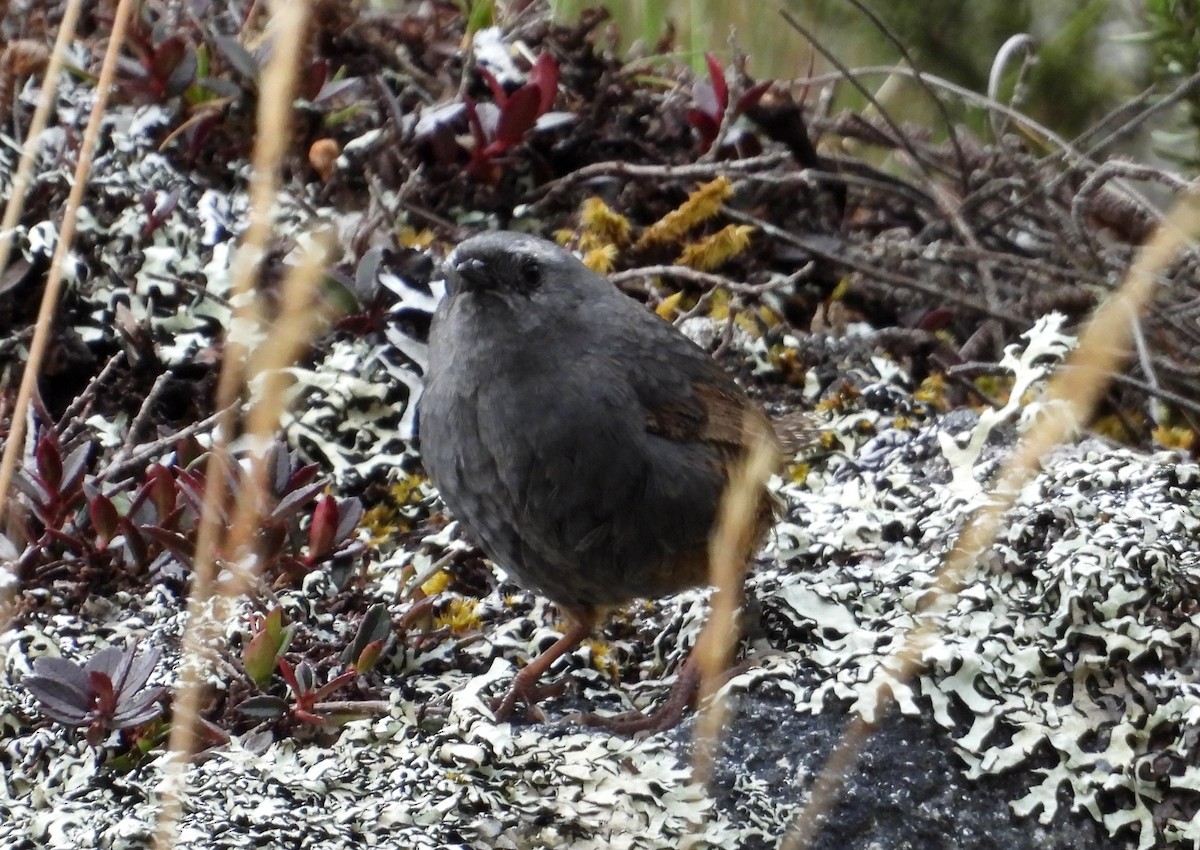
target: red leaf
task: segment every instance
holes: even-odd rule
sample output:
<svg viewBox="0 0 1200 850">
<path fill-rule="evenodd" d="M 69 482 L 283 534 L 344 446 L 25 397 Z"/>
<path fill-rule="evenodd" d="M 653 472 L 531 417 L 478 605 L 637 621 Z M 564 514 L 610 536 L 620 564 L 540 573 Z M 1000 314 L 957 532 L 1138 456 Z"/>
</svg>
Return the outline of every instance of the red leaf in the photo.
<svg viewBox="0 0 1200 850">
<path fill-rule="evenodd" d="M 154 49 L 151 58 L 151 71 L 156 81 L 161 82 L 165 81 L 184 58 L 188 49 L 187 44 L 180 36 L 173 36 L 166 39 Z"/>
<path fill-rule="evenodd" d="M 86 463 L 90 448 L 89 444 L 83 443 L 74 450 L 63 460 L 62 483 L 62 492 L 69 495 L 79 487 L 83 480 L 86 470 Z"/>
<path fill-rule="evenodd" d="M 323 701 L 330 695 L 343 686 L 351 682 L 358 677 L 358 673 L 354 670 L 349 670 L 343 672 L 313 692 L 312 699 L 313 704 Z"/>
<path fill-rule="evenodd" d="M 159 81 L 164 93 L 172 97 L 182 94 L 196 79 L 198 68 L 198 60 L 195 47 L 189 43 L 166 78 Z"/>
<path fill-rule="evenodd" d="M 502 108 L 496 130 L 496 137 L 486 151 L 492 154 L 500 153 L 521 142 L 526 132 L 532 128 L 536 122 L 542 95 L 538 87 L 528 83 L 514 92 Z"/>
<path fill-rule="evenodd" d="M 102 672 L 88 672 L 88 679 L 93 695 L 93 705 L 98 714 L 105 717 L 111 716 L 116 708 L 116 699 L 112 681 L 108 675 Z"/>
<path fill-rule="evenodd" d="M 163 527 L 146 525 L 140 527 L 137 531 L 159 544 L 184 565 L 189 566 L 193 565 L 195 560 L 195 541 L 186 535 Z M 122 521 L 129 543 L 133 544 L 134 527 L 126 521 Z M 144 561 L 145 555 L 144 549 L 141 558 L 135 550 L 135 558 L 140 562 Z"/>
<path fill-rule="evenodd" d="M 279 697 L 271 695 L 262 695 L 248 698 L 237 705 L 237 709 L 245 716 L 257 719 L 274 720 L 283 716 L 287 711 L 287 702 Z"/>
<path fill-rule="evenodd" d="M 125 516 L 119 520 L 119 526 L 125 539 L 126 546 L 135 564 L 141 569 L 145 569 L 149 564 L 149 555 L 145 539 L 140 531 Z"/>
<path fill-rule="evenodd" d="M 234 70 L 249 80 L 257 81 L 259 70 L 258 63 L 254 56 L 233 37 L 215 33 L 212 36 L 212 40 L 218 54 L 222 56 Z"/>
<path fill-rule="evenodd" d="M 102 494 L 97 493 L 88 500 L 89 515 L 100 542 L 100 546 L 104 546 L 116 535 L 119 518 L 118 513 L 111 500 Z"/>
<path fill-rule="evenodd" d="M 51 435 L 44 435 L 37 442 L 35 453 L 39 480 L 53 496 L 58 494 L 62 483 L 63 468 L 61 455 L 56 439 Z"/>
<path fill-rule="evenodd" d="M 369 664 L 372 665 L 392 632 L 392 623 L 386 605 L 382 603 L 376 603 L 366 613 L 360 623 L 353 640 L 342 652 L 341 659 L 344 664 L 353 664 L 360 673 L 370 669 L 361 666 L 363 657 L 372 646 L 379 645 Z"/>
<path fill-rule="evenodd" d="M 356 497 L 352 497 L 339 504 L 339 519 L 334 544 L 340 544 L 348 538 L 355 532 L 364 513 L 362 502 Z"/>
<path fill-rule="evenodd" d="M 701 138 L 703 150 L 707 151 L 717 136 L 719 128 L 719 117 L 714 117 L 698 109 L 693 109 L 688 111 L 686 119 L 697 131 Z"/>
<path fill-rule="evenodd" d="M 318 59 L 306 70 L 302 70 L 298 84 L 298 93 L 305 99 L 311 101 L 315 100 L 328 79 L 330 66 L 329 61 L 325 59 Z"/>
<path fill-rule="evenodd" d="M 279 656 L 277 660 L 278 670 L 294 696 L 298 696 L 301 692 L 301 687 L 298 681 L 293 667 L 283 656 Z"/>
<path fill-rule="evenodd" d="M 147 471 L 146 476 L 147 480 L 146 485 L 149 491 L 149 496 L 155 506 L 156 512 L 156 521 L 162 525 L 175 508 L 176 492 L 176 486 L 174 478 L 166 467 L 160 464 L 154 464 Z"/>
<path fill-rule="evenodd" d="M 945 328 L 950 324 L 956 314 L 948 308 L 935 308 L 922 316 L 915 326 L 920 329 L 931 332 Z"/>
<path fill-rule="evenodd" d="M 723 69 L 714 55 L 710 52 L 705 54 L 718 110 L 717 117 L 724 116 L 728 103 L 728 90 Z"/>
<path fill-rule="evenodd" d="M 274 522 L 285 521 L 302 508 L 323 490 L 328 482 L 323 479 L 305 484 L 287 493 L 269 514 L 268 519 Z"/>
<path fill-rule="evenodd" d="M 326 496 L 317 502 L 309 529 L 309 560 L 312 561 L 326 554 L 331 548 L 336 536 L 339 516 L 337 503 L 333 496 Z"/>
<path fill-rule="evenodd" d="M 552 55 L 542 51 L 530 72 L 528 84 L 537 88 L 541 94 L 537 114 L 542 115 L 550 110 L 556 97 L 559 78 L 558 66 Z"/>
<path fill-rule="evenodd" d="M 735 112 L 740 115 L 757 104 L 769 89 L 772 84 L 772 80 L 768 80 L 756 84 L 752 86 L 739 97 L 735 107 Z"/>
<path fill-rule="evenodd" d="M 318 464 L 308 464 L 299 467 L 290 473 L 282 492 L 289 492 L 305 485 L 315 479 L 320 470 Z"/>
</svg>

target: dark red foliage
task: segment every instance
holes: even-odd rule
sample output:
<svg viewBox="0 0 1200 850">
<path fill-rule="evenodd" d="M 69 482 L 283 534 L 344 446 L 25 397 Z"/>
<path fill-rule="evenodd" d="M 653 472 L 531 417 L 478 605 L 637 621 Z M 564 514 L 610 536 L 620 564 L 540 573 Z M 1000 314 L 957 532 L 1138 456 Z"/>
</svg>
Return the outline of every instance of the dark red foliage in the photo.
<svg viewBox="0 0 1200 850">
<path fill-rule="evenodd" d="M 82 666 L 63 658 L 38 658 L 34 664 L 34 673 L 23 680 L 24 687 L 37 699 L 45 715 L 66 725 L 86 728 L 85 737 L 92 746 L 98 745 L 108 733 L 140 726 L 161 713 L 161 702 L 166 689 L 145 687 L 161 657 L 161 651 L 154 647 L 138 656 L 134 644 L 125 648 L 108 647 L 96 653 Z"/>
</svg>

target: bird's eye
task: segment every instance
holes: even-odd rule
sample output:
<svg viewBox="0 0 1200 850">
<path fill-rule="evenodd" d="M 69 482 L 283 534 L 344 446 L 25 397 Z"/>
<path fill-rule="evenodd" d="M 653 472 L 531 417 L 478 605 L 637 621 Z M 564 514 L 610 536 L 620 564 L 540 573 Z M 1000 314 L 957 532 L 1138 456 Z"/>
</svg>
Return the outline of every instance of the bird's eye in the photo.
<svg viewBox="0 0 1200 850">
<path fill-rule="evenodd" d="M 521 259 L 518 268 L 518 273 L 522 287 L 526 291 L 530 291 L 537 288 L 541 283 L 542 270 L 541 265 L 536 258 L 526 257 Z"/>
</svg>

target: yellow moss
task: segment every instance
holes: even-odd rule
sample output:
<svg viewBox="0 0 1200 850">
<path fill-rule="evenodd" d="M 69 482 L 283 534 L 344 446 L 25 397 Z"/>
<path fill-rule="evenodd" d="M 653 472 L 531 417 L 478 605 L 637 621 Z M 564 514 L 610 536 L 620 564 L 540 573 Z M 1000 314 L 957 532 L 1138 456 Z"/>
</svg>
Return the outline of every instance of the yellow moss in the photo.
<svg viewBox="0 0 1200 850">
<path fill-rule="evenodd" d="M 755 339 L 761 337 L 763 330 L 753 314 L 743 312 L 736 315 L 735 322 L 738 327 Z"/>
<path fill-rule="evenodd" d="M 737 326 L 756 339 L 762 336 L 763 327 L 773 325 L 774 314 L 767 310 L 765 314 L 761 312 L 740 312 L 733 318 Z M 709 297 L 707 316 L 715 321 L 726 321 L 730 318 L 732 301 L 730 294 L 724 289 L 715 289 Z M 789 367 L 795 363 L 795 353 L 780 344 L 768 352 L 768 360 L 780 371 L 786 373 Z"/>
<path fill-rule="evenodd" d="M 916 400 L 929 404 L 942 411 L 947 411 L 949 407 L 945 394 L 947 383 L 944 375 L 940 373 L 935 373 L 926 377 L 913 395 Z"/>
<path fill-rule="evenodd" d="M 859 420 L 855 423 L 854 430 L 862 435 L 869 436 L 874 436 L 877 432 L 875 424 L 864 418 Z"/>
<path fill-rule="evenodd" d="M 481 625 L 477 612 L 479 605 L 479 601 L 474 599 L 456 598 L 450 600 L 435 618 L 435 626 L 449 628 L 452 633 L 459 634 L 476 629 Z"/>
<path fill-rule="evenodd" d="M 435 595 L 444 591 L 450 582 L 450 577 L 444 569 L 438 571 L 421 585 L 421 590 L 427 597 Z"/>
<path fill-rule="evenodd" d="M 372 545 L 378 545 L 397 533 L 411 528 L 411 521 L 402 514 L 401 509 L 418 501 L 423 497 L 424 479 L 418 475 L 406 475 L 389 487 L 388 493 L 390 501 L 375 506 L 365 512 L 361 525 L 368 530 Z"/>
<path fill-rule="evenodd" d="M 614 674 L 616 665 L 609 646 L 605 641 L 589 638 L 582 644 L 591 652 L 591 664 L 597 670 L 610 676 Z"/>
<path fill-rule="evenodd" d="M 627 218 L 614 211 L 598 197 L 590 197 L 583 202 L 580 215 L 581 225 L 585 235 L 593 237 L 601 244 L 620 246 L 628 243 L 631 227 Z"/>
<path fill-rule="evenodd" d="M 859 398 L 860 394 L 858 390 L 852 386 L 842 383 L 835 391 L 824 398 L 816 405 L 816 410 L 820 412 L 839 412 L 849 407 Z"/>
<path fill-rule="evenodd" d="M 679 306 L 683 298 L 683 292 L 675 292 L 661 300 L 655 308 L 655 312 L 663 319 L 670 320 L 679 308 Z"/>
<path fill-rule="evenodd" d="M 418 231 L 411 227 L 405 226 L 400 229 L 398 236 L 398 243 L 405 247 L 421 250 L 428 250 L 433 243 L 435 238 L 433 231 L 426 229 Z"/>
<path fill-rule="evenodd" d="M 360 525 L 368 531 L 370 545 L 375 546 L 384 542 L 399 532 L 407 530 L 408 524 L 393 505 L 379 504 L 364 512 Z"/>
<path fill-rule="evenodd" d="M 718 213 L 724 201 L 732 195 L 733 189 L 731 182 L 723 176 L 699 187 L 685 202 L 656 222 L 645 229 L 637 243 L 638 248 L 654 244 L 678 242 L 694 227 Z"/>
<path fill-rule="evenodd" d="M 403 506 L 421 500 L 423 496 L 424 479 L 418 475 L 408 474 L 403 476 L 396 482 L 389 487 L 389 494 L 397 505 Z"/>
<path fill-rule="evenodd" d="M 1161 426 L 1153 430 L 1152 436 L 1156 443 L 1165 448 L 1192 451 L 1195 445 L 1195 432 L 1188 427 L 1175 427 Z"/>
<path fill-rule="evenodd" d="M 716 233 L 709 236 L 696 243 L 687 245 L 676 261 L 677 264 L 703 271 L 715 269 L 744 252 L 749 245 L 750 236 L 756 228 L 748 225 L 728 225 Z"/>
<path fill-rule="evenodd" d="M 406 509 L 411 508 L 425 496 L 426 479 L 418 475 L 408 474 L 388 487 L 388 499 L 368 510 L 362 517 L 362 525 L 371 535 L 371 543 L 376 546 L 398 532 L 406 531 L 413 527 L 412 518 L 406 514 Z"/>
<path fill-rule="evenodd" d="M 1129 441 L 1130 437 L 1124 423 L 1119 417 L 1110 414 L 1097 418 L 1092 424 L 1092 430 L 1105 437 L 1119 443 L 1125 443 Z"/>
<path fill-rule="evenodd" d="M 609 244 L 588 250 L 583 259 L 584 264 L 592 270 L 600 274 L 607 274 L 612 271 L 619 251 L 615 245 Z"/>
<path fill-rule="evenodd" d="M 766 306 L 759 305 L 757 312 L 760 318 L 767 328 L 778 326 L 782 320 L 780 316 L 773 310 Z"/>
<path fill-rule="evenodd" d="M 791 464 L 788 467 L 788 475 L 793 484 L 801 485 L 805 482 L 811 470 L 810 464 L 804 462 Z"/>
<path fill-rule="evenodd" d="M 722 321 L 728 318 L 730 310 L 730 297 L 728 292 L 723 289 L 715 289 L 710 297 L 709 302 L 708 316 L 714 320 L 718 321 Z"/>
<path fill-rule="evenodd" d="M 1013 378 L 1009 376 L 997 376 L 980 376 L 973 381 L 973 385 L 990 398 L 1001 404 L 1006 402 L 1013 386 Z"/>
<path fill-rule="evenodd" d="M 771 366 L 787 378 L 799 369 L 799 359 L 796 350 L 782 344 L 773 345 L 768 351 L 767 360 Z"/>
<path fill-rule="evenodd" d="M 1148 422 L 1145 415 L 1135 410 L 1124 410 L 1124 416 L 1112 414 L 1099 418 L 1093 426 L 1097 432 L 1117 442 L 1128 443 L 1136 440 L 1140 431 L 1148 427 Z M 1165 422 L 1152 430 L 1151 435 L 1156 442 L 1166 448 L 1187 450 L 1191 448 L 1193 437 L 1192 429 L 1185 427 L 1173 427 Z M 1134 433 L 1130 433 L 1130 427 L 1135 429 Z"/>
<path fill-rule="evenodd" d="M 561 246 L 565 247 L 571 243 L 575 237 L 574 231 L 567 229 L 560 229 L 553 232 L 553 239 Z"/>
</svg>

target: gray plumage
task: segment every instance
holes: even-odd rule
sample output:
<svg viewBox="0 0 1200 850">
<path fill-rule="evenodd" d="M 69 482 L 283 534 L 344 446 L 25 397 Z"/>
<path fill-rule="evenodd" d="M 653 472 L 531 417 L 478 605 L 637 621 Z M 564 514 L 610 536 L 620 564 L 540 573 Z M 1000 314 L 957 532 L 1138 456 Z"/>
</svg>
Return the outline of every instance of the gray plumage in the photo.
<svg viewBox="0 0 1200 850">
<path fill-rule="evenodd" d="M 732 463 L 756 434 L 774 439 L 764 415 L 701 348 L 553 242 L 518 233 L 494 232 L 464 240 L 443 263 L 448 290 L 433 319 L 425 390 L 420 405 L 421 446 L 426 469 L 452 514 L 475 536 L 487 554 L 520 584 L 545 595 L 569 611 L 586 614 L 642 596 L 659 596 L 705 581 L 708 539 Z M 771 517 L 764 495 L 763 530 Z"/>
</svg>

